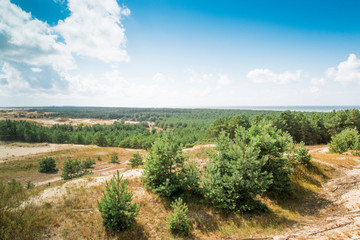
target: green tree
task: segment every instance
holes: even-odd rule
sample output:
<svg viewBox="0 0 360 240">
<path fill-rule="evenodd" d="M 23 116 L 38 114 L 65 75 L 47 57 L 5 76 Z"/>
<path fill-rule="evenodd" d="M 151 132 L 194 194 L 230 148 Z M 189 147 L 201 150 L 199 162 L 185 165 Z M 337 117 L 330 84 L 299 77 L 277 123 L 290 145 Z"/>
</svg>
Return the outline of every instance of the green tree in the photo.
<svg viewBox="0 0 360 240">
<path fill-rule="evenodd" d="M 181 198 L 176 199 L 171 205 L 173 209 L 173 211 L 167 219 L 168 225 L 169 230 L 174 234 L 182 236 L 187 236 L 189 232 L 191 226 L 189 217 L 187 216 L 188 208 Z"/>
<path fill-rule="evenodd" d="M 117 171 L 117 175 L 111 179 L 110 184 L 106 181 L 106 188 L 100 201 L 98 201 L 98 207 L 100 212 L 103 219 L 103 223 L 104 227 L 109 228 L 113 230 L 124 230 L 130 228 L 135 219 L 139 212 L 139 205 L 136 203 L 131 203 L 132 199 L 133 193 L 128 191 L 127 188 L 128 183 L 126 180 L 122 181 L 122 177 L 119 176 L 119 171 Z"/>
<path fill-rule="evenodd" d="M 51 157 L 45 157 L 39 164 L 38 171 L 42 173 L 53 173 L 58 171 L 57 167 L 56 169 L 56 164 L 54 159 Z"/>
<path fill-rule="evenodd" d="M 134 153 L 132 158 L 129 161 L 130 166 L 133 168 L 143 164 L 143 159 L 141 155 L 139 155 L 141 154 L 137 152 L 135 153 Z"/>
<path fill-rule="evenodd" d="M 111 153 L 110 159 L 110 163 L 119 163 L 118 153 L 114 151 Z"/>
<path fill-rule="evenodd" d="M 63 166 L 61 177 L 65 180 L 71 179 L 73 178 L 82 176 L 86 174 L 90 174 L 91 172 L 91 171 L 85 168 L 81 161 L 77 160 L 68 159 L 65 161 L 64 168 Z"/>
<path fill-rule="evenodd" d="M 210 154 L 211 161 L 207 165 L 202 179 L 204 195 L 214 206 L 226 212 L 235 213 L 242 211 L 247 211 L 256 209 L 262 206 L 253 199 L 258 195 L 266 191 L 272 182 L 272 173 L 262 170 L 268 160 L 268 156 L 260 156 L 260 150 L 252 140 L 247 143 L 248 133 L 244 128 L 238 128 L 235 133 L 234 141 L 223 131 L 217 140 L 215 149 L 217 153 Z"/>
<path fill-rule="evenodd" d="M 149 155 L 147 156 L 147 160 L 144 164 L 144 175 L 143 180 L 145 187 L 162 196 L 171 197 L 180 195 L 184 193 L 189 189 L 193 189 L 195 186 L 190 186 L 191 182 L 187 181 L 188 172 L 186 170 L 185 163 L 188 158 L 182 154 L 182 146 L 178 144 L 173 133 L 174 132 L 163 132 L 159 138 L 154 143 L 152 147 L 149 151 Z"/>
<path fill-rule="evenodd" d="M 353 150 L 358 150 L 359 146 L 360 136 L 357 130 L 356 129 L 346 128 L 338 134 L 337 134 L 331 138 L 331 142 L 329 144 L 329 151 L 332 152 L 341 153 L 345 152 L 350 149 Z"/>
</svg>

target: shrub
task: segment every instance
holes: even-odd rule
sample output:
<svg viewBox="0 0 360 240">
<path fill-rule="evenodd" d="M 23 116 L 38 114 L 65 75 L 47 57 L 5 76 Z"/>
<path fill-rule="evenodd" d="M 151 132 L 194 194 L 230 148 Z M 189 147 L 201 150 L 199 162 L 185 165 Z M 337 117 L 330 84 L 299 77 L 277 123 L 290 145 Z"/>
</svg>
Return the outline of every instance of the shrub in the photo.
<svg viewBox="0 0 360 240">
<path fill-rule="evenodd" d="M 174 210 L 173 211 L 167 219 L 169 231 L 170 229 L 173 234 L 184 236 L 187 236 L 189 232 L 190 226 L 190 220 L 187 215 L 188 209 L 187 205 L 185 204 L 181 198 L 178 198 L 178 199 L 174 201 L 171 205 L 171 206 Z"/>
<path fill-rule="evenodd" d="M 260 150 L 259 157 L 267 157 L 267 161 L 260 171 L 264 172 L 271 173 L 273 177 L 273 181 L 267 191 L 270 195 L 277 196 L 281 195 L 286 196 L 290 195 L 292 191 L 290 179 L 290 174 L 294 171 L 291 167 L 291 162 L 288 156 L 290 148 L 293 144 L 292 137 L 287 133 L 283 132 L 275 127 L 272 122 L 260 121 L 260 122 L 251 126 L 248 131 L 248 136 L 246 140 L 247 143 L 254 142 L 254 147 Z"/>
<path fill-rule="evenodd" d="M 26 189 L 30 189 L 35 187 L 36 186 L 32 183 L 30 182 L 32 181 L 28 181 L 25 186 Z"/>
<path fill-rule="evenodd" d="M 15 180 L 11 180 L 11 181 L 7 183 L 1 180 L 0 181 L 0 239 L 5 240 L 10 240 L 17 239 L 21 240 L 24 239 L 28 240 L 41 238 L 44 221 L 43 222 L 44 218 L 40 216 L 39 212 L 33 207 L 31 203 L 27 202 L 26 203 L 27 197 L 25 190 L 21 184 Z"/>
<path fill-rule="evenodd" d="M 129 161 L 129 165 L 133 168 L 143 164 L 143 159 L 141 155 L 137 152 L 135 153 L 134 153 L 132 158 Z"/>
<path fill-rule="evenodd" d="M 128 183 L 126 180 L 122 181 L 122 176 L 120 177 L 118 172 L 116 173 L 118 174 L 111 179 L 110 184 L 106 181 L 106 189 L 100 201 L 98 201 L 98 207 L 100 212 L 103 219 L 103 223 L 104 227 L 109 228 L 113 230 L 124 230 L 130 228 L 135 219 L 139 212 L 139 205 L 136 203 L 131 203 L 132 199 L 133 193 L 128 191 L 127 188 Z"/>
<path fill-rule="evenodd" d="M 96 163 L 94 159 L 93 161 L 89 156 L 87 159 L 82 162 L 82 166 L 87 169 L 89 168 L 93 168 L 91 167 Z"/>
<path fill-rule="evenodd" d="M 264 207 L 254 200 L 257 195 L 266 191 L 272 182 L 273 174 L 262 170 L 268 160 L 268 156 L 260 156 L 260 150 L 256 146 L 254 141 L 246 142 L 248 132 L 244 128 L 240 128 L 235 131 L 234 140 L 230 139 L 229 135 L 224 132 L 222 132 L 217 140 L 215 149 L 219 152 L 209 154 L 211 161 L 206 166 L 202 180 L 203 190 L 205 198 L 209 200 L 212 205 L 226 212 L 233 213 L 258 209 L 258 207 Z"/>
<path fill-rule="evenodd" d="M 295 154 L 296 162 L 299 164 L 309 166 L 311 161 L 312 157 L 309 153 L 309 151 L 305 146 L 304 142 L 301 142 L 299 146 L 295 151 L 296 156 Z"/>
<path fill-rule="evenodd" d="M 119 163 L 118 154 L 117 152 L 113 151 L 111 154 L 110 159 L 110 163 Z"/>
<path fill-rule="evenodd" d="M 78 160 L 67 159 L 65 162 L 64 167 L 63 166 L 61 177 L 65 180 L 71 179 L 73 178 L 82 176 L 86 174 L 90 174 L 92 172 L 90 171 L 84 167 L 84 165 Z"/>
<path fill-rule="evenodd" d="M 97 156 L 97 160 L 99 161 L 103 161 L 102 160 L 100 156 Z"/>
<path fill-rule="evenodd" d="M 48 158 L 44 158 L 39 164 L 38 171 L 42 173 L 53 173 L 58 171 L 58 169 L 56 167 L 55 160 L 51 157 L 46 157 Z"/>
<path fill-rule="evenodd" d="M 358 150 L 360 137 L 358 131 L 355 129 L 347 128 L 342 131 L 338 134 L 334 136 L 331 138 L 331 142 L 329 144 L 329 150 L 330 152 L 341 153 L 348 151 L 349 149 L 354 150 Z"/>
<path fill-rule="evenodd" d="M 177 143 L 173 134 L 173 132 L 164 132 L 154 143 L 152 147 L 149 151 L 149 155 L 147 156 L 147 160 L 144 164 L 144 175 L 143 180 L 145 187 L 162 196 L 171 197 L 179 196 L 187 192 L 188 189 L 195 187 L 187 185 L 192 182 L 187 181 L 188 174 L 185 162 L 187 161 L 188 157 L 182 155 L 182 146 Z"/>
</svg>

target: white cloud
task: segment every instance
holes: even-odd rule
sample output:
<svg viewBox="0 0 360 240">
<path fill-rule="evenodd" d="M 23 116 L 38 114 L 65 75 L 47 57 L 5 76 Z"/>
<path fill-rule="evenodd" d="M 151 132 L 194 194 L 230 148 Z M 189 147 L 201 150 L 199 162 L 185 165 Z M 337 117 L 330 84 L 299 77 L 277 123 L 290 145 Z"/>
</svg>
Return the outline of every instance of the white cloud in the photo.
<svg viewBox="0 0 360 240">
<path fill-rule="evenodd" d="M 153 76 L 152 80 L 153 78 L 153 81 L 158 82 L 163 81 L 165 79 L 165 75 L 159 72 L 158 72 Z"/>
<path fill-rule="evenodd" d="M 324 86 L 326 83 L 326 79 L 324 78 L 312 78 L 311 80 L 311 84 L 315 86 Z"/>
<path fill-rule="evenodd" d="M 232 83 L 232 82 L 228 75 L 219 75 L 219 80 L 217 82 L 219 88 L 224 87 L 222 86 L 226 86 Z"/>
<path fill-rule="evenodd" d="M 41 72 L 44 71 L 40 68 L 33 67 L 30 69 L 34 72 Z"/>
<path fill-rule="evenodd" d="M 192 83 L 205 83 L 212 79 L 214 76 L 213 74 L 209 73 L 200 73 L 195 71 L 191 69 L 187 69 L 185 72 L 189 74 L 190 74 L 189 82 L 190 81 Z"/>
<path fill-rule="evenodd" d="M 0 3 L 0 60 L 7 62 L 19 62 L 34 66 L 50 65 L 57 70 L 62 70 L 74 68 L 74 61 L 70 52 L 63 43 L 57 42 L 57 34 L 49 25 L 36 19 L 32 18 L 31 14 L 23 11 L 18 7 L 7 0 L 2 0 Z"/>
<path fill-rule="evenodd" d="M 327 77 L 334 80 L 339 82 L 344 85 L 355 83 L 360 84 L 360 59 L 357 58 L 355 54 L 350 54 L 347 60 L 343 62 L 339 63 L 340 64 L 336 68 L 332 67 L 327 69 L 326 74 Z"/>
<path fill-rule="evenodd" d="M 116 0 L 69 0 L 68 5 L 71 12 L 71 15 L 63 21 L 60 20 L 58 24 L 55 28 L 63 37 L 70 51 L 79 55 L 99 59 L 107 63 L 114 62 L 128 61 L 129 59 L 125 47 L 126 41 L 125 30 L 121 22 L 121 17 L 130 15 L 130 10 L 126 7 L 121 7 L 118 5 Z"/>
<path fill-rule="evenodd" d="M 285 72 L 280 74 L 273 73 L 271 70 L 267 69 L 254 69 L 247 74 L 247 78 L 252 81 L 256 83 L 265 83 L 267 82 L 279 84 L 284 84 L 299 81 L 301 77 L 301 70 L 298 70 L 294 73 L 289 72 Z"/>
</svg>

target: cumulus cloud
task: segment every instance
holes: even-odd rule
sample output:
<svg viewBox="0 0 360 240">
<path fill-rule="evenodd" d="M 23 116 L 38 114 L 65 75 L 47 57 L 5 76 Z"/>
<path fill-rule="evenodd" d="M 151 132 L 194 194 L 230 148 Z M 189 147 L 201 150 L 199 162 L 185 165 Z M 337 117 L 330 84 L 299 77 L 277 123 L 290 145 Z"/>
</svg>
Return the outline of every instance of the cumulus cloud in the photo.
<svg viewBox="0 0 360 240">
<path fill-rule="evenodd" d="M 32 18 L 31 14 L 23 11 L 18 7 L 5 0 L 0 2 L 0 60 L 7 62 L 19 62 L 34 66 L 50 65 L 57 70 L 62 70 L 74 68 L 74 61 L 70 52 L 64 44 L 57 41 L 58 36 L 49 25 L 41 21 Z"/>
<path fill-rule="evenodd" d="M 217 88 L 220 88 L 231 84 L 233 82 L 227 74 L 222 74 L 204 73 L 200 73 L 191 69 L 189 69 L 185 71 L 190 74 L 189 81 L 190 83 L 203 84 L 211 84 Z"/>
<path fill-rule="evenodd" d="M 90 93 L 97 89 L 89 89 L 93 83 L 95 88 L 99 86 L 98 82 L 90 77 L 71 76 L 68 72 L 77 68 L 77 64 L 73 56 L 74 54 L 97 59 L 107 63 L 116 63 L 122 61 L 127 61 L 125 30 L 121 22 L 123 17 L 130 15 L 130 10 L 125 7 L 120 7 L 116 0 L 106 0 L 102 1 L 92 0 L 67 0 L 71 15 L 63 21 L 59 21 L 57 25 L 53 27 L 35 18 L 31 14 L 24 11 L 19 7 L 8 0 L 0 0 L 0 73 L 1 95 L 22 94 L 44 94 L 65 94 L 77 92 L 81 94 L 74 86 L 83 87 L 85 92 Z M 101 79 L 107 81 L 106 87 L 114 83 L 109 77 L 120 78 L 117 76 L 105 76 Z M 56 0 L 60 5 L 66 2 Z M 89 80 L 87 84 L 84 79 Z"/>
<path fill-rule="evenodd" d="M 157 72 L 153 77 L 153 81 L 158 82 L 163 81 L 165 79 L 165 75 L 159 72 Z"/>
<path fill-rule="evenodd" d="M 130 10 L 126 7 L 120 7 L 115 0 L 104 0 L 100 1 L 96 0 L 69 0 L 68 5 L 71 12 L 71 15 L 63 21 L 60 20 L 58 24 L 55 28 L 63 37 L 70 51 L 79 55 L 99 59 L 105 62 L 115 62 L 126 61 L 129 59 L 125 47 L 126 41 L 125 30 L 121 22 L 121 17 L 130 15 Z"/>
<path fill-rule="evenodd" d="M 271 70 L 267 69 L 254 69 L 247 74 L 247 78 L 252 81 L 256 83 L 266 83 L 268 82 L 278 84 L 284 84 L 299 81 L 301 77 L 301 70 L 297 70 L 297 71 L 293 73 L 289 72 L 285 72 L 280 74 L 273 73 Z"/>
<path fill-rule="evenodd" d="M 224 75 L 219 75 L 219 80 L 217 82 L 219 88 L 220 88 L 227 85 L 231 84 L 232 82 L 228 75 L 222 74 Z"/>
<path fill-rule="evenodd" d="M 351 83 L 360 84 L 360 59 L 357 58 L 355 54 L 350 54 L 347 60 L 340 63 L 339 64 L 336 68 L 332 67 L 327 69 L 326 74 L 327 77 L 334 80 L 339 82 L 344 85 L 351 84 Z"/>
<path fill-rule="evenodd" d="M 326 79 L 324 78 L 312 78 L 311 80 L 311 84 L 315 86 L 324 86 L 326 83 Z"/>
</svg>

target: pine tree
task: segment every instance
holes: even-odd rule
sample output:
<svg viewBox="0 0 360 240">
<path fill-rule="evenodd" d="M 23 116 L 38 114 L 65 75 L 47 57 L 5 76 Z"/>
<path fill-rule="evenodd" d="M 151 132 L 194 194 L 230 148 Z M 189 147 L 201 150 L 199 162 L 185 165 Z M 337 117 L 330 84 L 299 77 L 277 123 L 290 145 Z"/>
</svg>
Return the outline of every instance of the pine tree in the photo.
<svg viewBox="0 0 360 240">
<path fill-rule="evenodd" d="M 168 224 L 168 228 L 170 229 L 172 233 L 183 236 L 187 236 L 189 232 L 190 226 L 190 220 L 187 215 L 188 209 L 187 204 L 182 202 L 184 201 L 180 197 L 171 204 L 171 206 L 174 210 L 173 211 L 167 219 Z"/>
<path fill-rule="evenodd" d="M 133 193 L 128 191 L 127 188 L 128 183 L 126 180 L 122 181 L 122 177 L 119 176 L 119 171 L 117 171 L 117 175 L 111 179 L 110 183 L 106 182 L 106 189 L 103 193 L 103 196 L 99 202 L 98 200 L 98 207 L 100 212 L 103 219 L 103 223 L 104 227 L 109 228 L 113 230 L 124 230 L 130 228 L 135 219 L 139 212 L 139 205 L 136 203 L 131 203 L 132 199 Z"/>
</svg>

